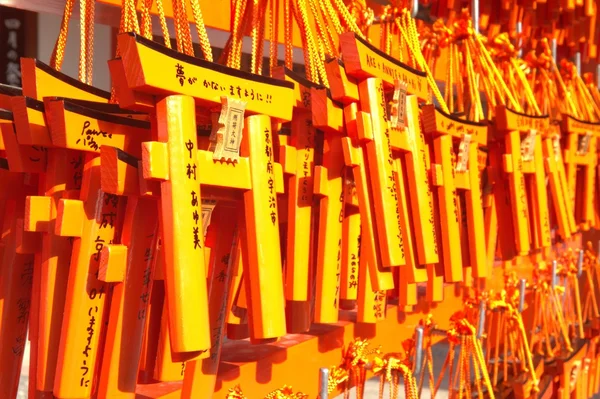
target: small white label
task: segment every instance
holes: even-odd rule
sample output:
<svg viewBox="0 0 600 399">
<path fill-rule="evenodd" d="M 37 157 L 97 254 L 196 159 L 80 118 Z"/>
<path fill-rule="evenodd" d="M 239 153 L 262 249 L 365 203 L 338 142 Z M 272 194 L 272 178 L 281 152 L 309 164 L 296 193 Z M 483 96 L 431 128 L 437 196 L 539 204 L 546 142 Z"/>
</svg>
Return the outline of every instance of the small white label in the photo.
<svg viewBox="0 0 600 399">
<path fill-rule="evenodd" d="M 585 135 L 579 137 L 578 147 L 577 154 L 580 155 L 584 155 L 588 153 L 590 145 L 591 137 L 591 133 L 587 132 L 586 133 Z"/>
<path fill-rule="evenodd" d="M 458 156 L 457 163 L 455 168 L 456 172 L 468 172 L 468 167 L 470 151 L 471 135 L 469 134 L 464 134 L 459 146 Z"/>
<path fill-rule="evenodd" d="M 557 160 L 557 162 L 560 158 L 561 152 L 560 154 L 561 149 L 560 144 L 560 137 L 557 135 L 552 138 L 553 153 L 554 153 L 555 160 Z"/>
<path fill-rule="evenodd" d="M 244 123 L 244 115 L 247 102 L 223 96 L 221 98 L 222 107 L 217 119 L 213 112 L 213 126 L 210 138 L 211 144 L 210 148 L 213 152 L 213 160 L 238 161 Z"/>
<path fill-rule="evenodd" d="M 532 129 L 531 129 L 521 144 L 521 153 L 523 161 L 529 161 L 533 160 L 534 156 L 535 142 L 537 131 Z"/>
<path fill-rule="evenodd" d="M 390 110 L 390 116 L 391 126 L 394 128 L 402 128 L 406 127 L 406 106 L 407 84 L 406 82 L 397 79 L 393 82 L 395 83 L 395 88 L 391 105 Z"/>
</svg>

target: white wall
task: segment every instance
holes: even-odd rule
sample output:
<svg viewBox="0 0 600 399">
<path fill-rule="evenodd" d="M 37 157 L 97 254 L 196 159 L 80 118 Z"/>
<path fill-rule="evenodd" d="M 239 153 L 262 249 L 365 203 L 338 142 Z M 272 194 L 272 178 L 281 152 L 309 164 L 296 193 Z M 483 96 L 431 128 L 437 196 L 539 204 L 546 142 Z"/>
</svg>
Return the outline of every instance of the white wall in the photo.
<svg viewBox="0 0 600 399">
<path fill-rule="evenodd" d="M 96 24 L 94 35 L 95 39 L 94 48 L 93 86 L 109 91 L 110 89 L 110 77 L 107 64 L 107 60 L 114 57 L 110 48 L 110 27 L 104 25 Z M 52 51 L 59 33 L 62 16 L 53 14 L 43 13 L 38 13 L 38 51 L 37 58 L 44 63 L 49 63 Z M 74 78 L 78 78 L 79 52 L 80 38 L 78 17 L 75 12 L 69 24 L 69 32 L 64 60 L 62 68 L 62 72 Z"/>
</svg>

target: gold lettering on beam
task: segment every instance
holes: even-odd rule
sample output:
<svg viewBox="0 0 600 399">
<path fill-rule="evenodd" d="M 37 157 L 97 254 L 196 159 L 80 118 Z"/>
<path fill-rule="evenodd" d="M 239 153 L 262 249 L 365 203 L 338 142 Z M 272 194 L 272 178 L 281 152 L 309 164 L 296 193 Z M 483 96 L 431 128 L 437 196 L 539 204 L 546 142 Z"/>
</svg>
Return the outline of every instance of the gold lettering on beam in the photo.
<svg viewBox="0 0 600 399">
<path fill-rule="evenodd" d="M 488 128 L 486 124 L 480 123 L 475 123 L 464 120 L 458 121 L 453 117 L 436 108 L 432 105 L 427 105 L 422 108 L 422 113 L 423 129 L 426 134 L 441 133 L 447 134 L 452 136 L 456 139 L 462 139 L 466 133 L 481 147 L 485 147 L 487 143 Z"/>
<path fill-rule="evenodd" d="M 340 35 L 340 44 L 344 66 L 347 74 L 361 80 L 370 77 L 376 77 L 381 79 L 387 87 L 392 88 L 396 79 L 406 82 L 408 87 L 408 94 L 415 95 L 421 99 L 427 99 L 429 94 L 428 91 L 428 85 L 425 73 L 413 69 L 390 56 L 384 53 L 353 33 L 349 32 Z"/>
<path fill-rule="evenodd" d="M 517 130 L 522 132 L 530 130 L 535 130 L 539 132 L 544 132 L 550 128 L 550 121 L 548 116 L 533 116 L 520 113 L 503 106 L 498 106 L 496 110 L 496 124 L 499 131 L 513 131 Z"/>
<path fill-rule="evenodd" d="M 247 102 L 246 110 L 247 114 L 260 114 L 269 116 L 278 121 L 291 121 L 294 98 L 291 92 L 294 87 L 293 83 L 252 74 L 202 60 L 176 52 L 133 33 L 123 33 L 118 36 L 118 43 L 121 53 L 128 87 L 138 92 L 160 95 L 181 94 L 193 97 L 197 105 L 212 106 L 221 105 L 221 96 L 227 96 Z"/>
<path fill-rule="evenodd" d="M 50 100 L 45 102 L 45 108 L 53 144 L 58 147 L 99 153 L 101 145 L 106 145 L 118 148 L 141 158 L 141 142 L 150 140 L 150 122 L 137 120 L 131 118 L 121 117 L 101 112 L 64 100 Z"/>
</svg>

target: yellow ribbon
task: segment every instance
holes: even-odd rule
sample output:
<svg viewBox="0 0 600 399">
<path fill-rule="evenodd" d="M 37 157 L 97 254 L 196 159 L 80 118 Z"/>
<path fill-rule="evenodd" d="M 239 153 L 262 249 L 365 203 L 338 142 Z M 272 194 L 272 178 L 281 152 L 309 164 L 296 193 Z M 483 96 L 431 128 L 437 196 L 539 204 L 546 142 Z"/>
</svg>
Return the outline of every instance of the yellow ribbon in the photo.
<svg viewBox="0 0 600 399">
<path fill-rule="evenodd" d="M 308 395 L 299 392 L 295 394 L 291 386 L 284 385 L 283 387 L 276 390 L 270 393 L 263 398 L 266 399 L 308 399 Z"/>
<path fill-rule="evenodd" d="M 228 399 L 247 399 L 245 395 L 243 393 L 240 386 L 238 385 L 237 384 L 234 388 L 230 388 L 225 398 Z"/>
</svg>

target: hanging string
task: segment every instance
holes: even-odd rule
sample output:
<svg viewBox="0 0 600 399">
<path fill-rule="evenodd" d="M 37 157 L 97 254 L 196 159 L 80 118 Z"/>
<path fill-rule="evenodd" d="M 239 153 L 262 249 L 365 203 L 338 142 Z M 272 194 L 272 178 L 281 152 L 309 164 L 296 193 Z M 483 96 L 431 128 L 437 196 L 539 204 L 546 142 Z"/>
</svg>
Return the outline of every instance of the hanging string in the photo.
<svg viewBox="0 0 600 399">
<path fill-rule="evenodd" d="M 180 22 L 181 17 L 180 14 L 180 4 L 179 0 L 173 0 L 172 4 L 174 17 L 175 35 L 176 44 L 178 52 L 182 53 L 184 52 L 184 48 L 182 28 Z"/>
<path fill-rule="evenodd" d="M 306 75 L 309 80 L 318 83 L 320 74 L 319 67 L 319 59 L 314 39 L 308 22 L 308 18 L 306 14 L 306 5 L 305 0 L 297 0 L 297 7 L 294 7 L 293 11 L 300 29 L 301 37 L 303 41 Z"/>
<path fill-rule="evenodd" d="M 309 6 L 315 23 L 317 34 L 317 46 L 318 44 L 320 58 L 325 59 L 334 55 L 333 47 L 335 45 L 329 39 L 329 37 L 325 31 L 324 22 L 321 21 L 320 17 L 320 13 L 317 7 L 316 0 L 308 0 Z"/>
<path fill-rule="evenodd" d="M 369 362 L 369 355 L 380 355 L 380 348 L 368 348 L 369 344 L 366 339 L 356 339 L 350 343 L 345 351 L 343 349 L 342 358 L 342 362 L 341 366 L 348 372 L 349 377 L 344 394 L 344 398 L 348 399 L 349 395 L 349 386 L 352 385 L 356 387 L 356 394 L 357 398 L 361 399 L 363 396 L 364 385 L 366 380 L 366 371 L 365 367 Z"/>
<path fill-rule="evenodd" d="M 411 370 L 407 364 L 404 356 L 392 353 L 381 357 L 378 356 L 374 358 L 373 363 L 372 370 L 375 375 L 380 375 L 380 382 L 379 399 L 383 399 L 383 387 L 385 382 L 390 383 L 390 399 L 396 399 L 398 396 L 399 376 L 401 375 L 404 381 L 405 395 L 405 399 L 418 399 L 418 395 L 416 382 Z"/>
<path fill-rule="evenodd" d="M 202 14 L 200 6 L 198 0 L 190 0 L 193 16 L 195 23 L 196 29 L 198 34 L 200 47 L 205 60 L 213 62 L 212 50 L 210 44 L 208 36 Z"/>
<path fill-rule="evenodd" d="M 187 17 L 187 12 L 185 4 L 185 0 L 172 0 L 173 7 L 176 38 L 178 52 L 180 52 L 194 57 L 194 52 L 189 23 Z"/>
<path fill-rule="evenodd" d="M 348 9 L 342 0 L 333 0 L 336 9 L 341 17 L 341 19 L 346 27 L 348 31 L 350 31 L 358 35 L 359 37 L 364 38 L 364 35 L 359 28 L 355 20 L 350 13 Z"/>
<path fill-rule="evenodd" d="M 233 0 L 232 8 L 234 11 L 231 21 L 231 34 L 226 44 L 219 61 L 229 67 L 237 69 L 240 69 L 241 63 L 241 51 L 244 31 L 247 23 L 247 19 L 242 17 L 245 15 L 247 2 L 246 0 Z"/>
<path fill-rule="evenodd" d="M 343 31 L 339 18 L 329 0 L 318 0 L 320 10 L 325 21 L 325 28 L 330 42 L 332 46 L 334 51 L 337 47 L 335 44 L 336 42 L 334 34 L 334 30 L 339 36 Z M 333 27 L 333 31 L 332 30 L 331 26 Z"/>
<path fill-rule="evenodd" d="M 226 399 L 247 399 L 245 395 L 243 393 L 240 386 L 236 385 L 234 388 L 230 388 L 225 398 Z"/>
<path fill-rule="evenodd" d="M 162 32 L 164 40 L 164 44 L 167 48 L 171 49 L 171 43 L 170 36 L 167 24 L 163 6 L 162 0 L 156 0 L 158 15 L 159 13 L 159 18 Z"/>
<path fill-rule="evenodd" d="M 270 62 L 270 75 L 273 76 L 273 70 L 278 64 L 278 31 L 279 27 L 278 23 L 279 19 L 279 1 L 275 0 L 269 0 L 270 7 L 269 8 L 269 16 L 270 38 L 269 37 L 270 45 L 270 52 L 269 56 Z"/>
<path fill-rule="evenodd" d="M 259 16 L 260 12 L 259 7 L 259 0 L 252 0 L 250 4 L 252 12 L 251 16 L 251 20 L 250 35 L 252 41 L 251 60 L 251 72 L 256 74 L 258 71 L 258 62 L 257 58 L 258 54 L 258 48 L 259 44 L 262 45 L 259 41 Z"/>
<path fill-rule="evenodd" d="M 342 367 L 335 366 L 329 368 L 328 386 L 327 391 L 329 395 L 341 386 L 343 384 L 347 384 L 349 377 L 349 372 Z"/>
<path fill-rule="evenodd" d="M 285 386 L 274 391 L 266 395 L 263 399 L 308 399 L 308 395 L 301 393 L 294 393 L 292 387 L 285 385 Z"/>
<path fill-rule="evenodd" d="M 86 71 L 87 71 L 85 83 L 89 85 L 93 85 L 93 70 L 94 48 L 94 37 L 95 25 L 94 21 L 95 17 L 95 0 L 88 0 L 86 3 L 85 17 L 86 19 L 86 60 L 85 58 L 86 66 Z"/>
<path fill-rule="evenodd" d="M 574 252 L 570 250 L 562 254 L 558 259 L 558 266 L 557 274 L 561 277 L 564 282 L 564 302 L 568 307 L 565 311 L 565 322 L 569 325 L 577 328 L 579 338 L 584 338 L 583 323 L 578 273 L 577 260 Z"/>
<path fill-rule="evenodd" d="M 137 18 L 135 0 L 123 0 L 122 7 L 123 9 L 122 14 L 124 18 L 123 28 L 123 32 L 133 32 L 139 34 L 140 32 L 139 23 Z"/>
<path fill-rule="evenodd" d="M 553 277 L 547 267 L 542 267 L 534 270 L 534 282 L 533 289 L 535 293 L 535 300 L 534 307 L 537 311 L 534 316 L 533 329 L 531 336 L 530 347 L 539 353 L 550 357 L 554 357 L 558 350 L 563 349 L 571 353 L 572 348 L 564 318 L 564 312 L 560 298 L 564 292 L 564 288 L 557 285 L 553 288 L 549 283 Z M 552 341 L 550 337 L 556 337 Z"/>
<path fill-rule="evenodd" d="M 475 386 L 478 392 L 483 392 L 483 387 L 478 385 L 484 384 L 489 398 L 493 399 L 494 395 L 490 378 L 488 374 L 480 340 L 476 336 L 476 332 L 473 326 L 467 319 L 467 312 L 462 311 L 454 313 L 450 319 L 451 323 L 451 327 L 447 332 L 447 336 L 449 344 L 449 351 L 436 384 L 436 393 L 438 390 L 446 370 L 449 366 L 449 388 L 450 396 L 452 399 L 457 391 L 459 399 L 466 393 L 466 397 L 471 397 L 471 360 L 474 368 L 478 369 L 475 373 Z M 457 365 L 457 368 L 453 374 L 454 353 L 456 345 L 460 345 L 459 357 Z"/>
<path fill-rule="evenodd" d="M 179 12 L 179 24 L 181 28 L 182 36 L 184 52 L 189 55 L 195 56 L 195 54 L 191 32 L 191 30 L 187 15 L 187 9 L 185 0 L 172 0 L 178 2 L 179 4 L 178 8 Z"/>
<path fill-rule="evenodd" d="M 140 32 L 143 37 L 149 40 L 152 40 L 152 22 L 150 13 L 150 9 L 152 5 L 152 0 L 141 0 L 140 3 L 141 12 L 140 13 L 141 15 Z"/>
<path fill-rule="evenodd" d="M 513 374 L 516 378 L 518 372 L 516 359 L 520 360 L 519 364 L 522 372 L 526 373 L 532 381 L 532 390 L 537 393 L 539 382 L 533 364 L 533 356 L 529 346 L 528 340 L 521 313 L 517 311 L 515 307 L 509 300 L 509 295 L 505 289 L 499 295 L 488 301 L 487 306 L 491 315 L 491 321 L 489 325 L 490 330 L 493 329 L 496 333 L 496 337 L 492 383 L 496 386 L 497 372 L 497 366 L 499 362 L 497 347 L 501 346 L 504 348 L 503 365 L 503 373 L 505 380 L 508 376 L 508 364 L 509 358 L 508 353 L 512 354 L 512 366 Z M 506 285 L 513 287 L 513 301 L 518 301 L 518 291 L 514 288 L 517 284 L 509 280 Z M 494 319 L 501 319 L 504 327 L 499 327 L 497 323 L 493 324 Z M 499 332 L 504 330 L 504 341 L 499 343 Z M 489 363 L 489 348 L 486 362 Z"/>
<path fill-rule="evenodd" d="M 402 12 L 401 17 L 395 19 L 396 26 L 407 44 L 409 51 L 409 55 L 414 61 L 417 68 L 425 72 L 427 79 L 429 88 L 438 102 L 440 107 L 444 112 L 449 113 L 449 111 L 443 96 L 441 94 L 422 52 L 420 43 L 418 39 L 418 34 L 414 20 L 407 9 L 403 9 Z"/>
<path fill-rule="evenodd" d="M 79 65 L 78 69 L 79 73 L 78 77 L 81 82 L 86 82 L 87 78 L 87 41 L 88 25 L 88 21 L 86 17 L 87 5 L 87 0 L 80 0 L 80 21 L 79 19 L 80 27 L 80 44 Z M 91 1 L 95 1 L 93 0 L 88 0 Z"/>
<path fill-rule="evenodd" d="M 264 53 L 264 39 L 265 27 L 264 18 L 259 18 L 258 36 L 257 59 L 257 69 L 256 73 L 260 75 L 262 74 L 263 63 Z M 267 6 L 268 0 L 259 0 L 259 15 L 266 15 Z"/>
<path fill-rule="evenodd" d="M 284 6 L 284 32 L 285 54 L 285 65 L 290 71 L 293 67 L 293 49 L 292 45 L 293 41 L 293 16 L 292 5 L 291 0 L 283 0 Z"/>
</svg>

